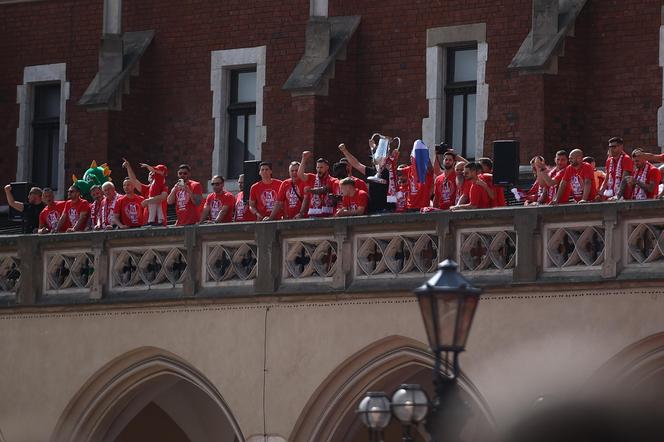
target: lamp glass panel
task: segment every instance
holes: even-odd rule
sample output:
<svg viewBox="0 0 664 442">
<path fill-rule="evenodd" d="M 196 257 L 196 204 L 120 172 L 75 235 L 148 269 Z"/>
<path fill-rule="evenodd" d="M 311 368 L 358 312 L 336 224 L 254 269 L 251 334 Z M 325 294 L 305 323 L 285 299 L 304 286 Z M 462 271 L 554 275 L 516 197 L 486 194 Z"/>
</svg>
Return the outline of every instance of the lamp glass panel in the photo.
<svg viewBox="0 0 664 442">
<path fill-rule="evenodd" d="M 438 346 L 452 346 L 455 342 L 455 333 L 457 325 L 457 314 L 459 307 L 459 295 L 455 294 L 437 294 L 438 316 Z"/>
<path fill-rule="evenodd" d="M 438 345 L 437 340 L 437 332 L 435 328 L 435 324 L 433 319 L 435 314 L 432 301 L 433 297 L 431 293 L 418 294 L 418 302 L 421 312 L 429 344 L 433 351 Z"/>
<path fill-rule="evenodd" d="M 458 329 L 455 345 L 461 348 L 465 347 L 476 308 L 478 303 L 479 295 L 475 295 L 473 296 L 465 296 L 461 305 L 462 311 L 460 317 L 459 323 L 457 326 L 457 331 Z"/>
</svg>

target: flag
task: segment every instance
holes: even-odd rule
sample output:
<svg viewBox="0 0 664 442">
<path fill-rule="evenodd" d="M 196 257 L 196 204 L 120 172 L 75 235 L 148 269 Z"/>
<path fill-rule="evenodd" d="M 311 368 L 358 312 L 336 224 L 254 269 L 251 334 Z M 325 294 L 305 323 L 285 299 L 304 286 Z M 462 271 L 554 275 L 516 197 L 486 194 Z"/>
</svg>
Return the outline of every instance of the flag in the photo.
<svg viewBox="0 0 664 442">
<path fill-rule="evenodd" d="M 422 141 L 418 139 L 414 143 L 411 153 L 411 164 L 415 170 L 417 175 L 417 182 L 421 184 L 425 184 L 426 180 L 427 171 L 429 163 L 429 149 Z"/>
</svg>

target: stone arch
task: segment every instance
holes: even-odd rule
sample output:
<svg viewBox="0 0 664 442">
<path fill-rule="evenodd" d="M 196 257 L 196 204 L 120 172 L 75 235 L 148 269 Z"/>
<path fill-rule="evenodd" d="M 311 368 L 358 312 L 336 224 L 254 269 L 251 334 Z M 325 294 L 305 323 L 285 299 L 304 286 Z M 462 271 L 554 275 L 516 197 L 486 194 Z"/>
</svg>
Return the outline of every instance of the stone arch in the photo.
<svg viewBox="0 0 664 442">
<path fill-rule="evenodd" d="M 424 371 L 432 373 L 435 359 L 426 346 L 420 342 L 403 336 L 393 335 L 384 338 L 371 344 L 348 358 L 330 374 L 311 396 L 298 419 L 289 440 L 293 442 L 323 441 L 330 442 L 341 440 L 343 428 L 353 424 L 350 420 L 355 420 L 354 409 L 367 390 L 372 389 L 384 390 L 385 386 L 397 379 L 406 379 Z M 462 373 L 459 379 L 459 384 L 466 397 L 472 402 L 475 409 L 479 409 L 484 419 L 493 427 L 494 422 L 487 403 L 469 379 Z"/>
<path fill-rule="evenodd" d="M 176 355 L 154 347 L 142 347 L 119 356 L 100 369 L 83 385 L 64 410 L 51 437 L 51 442 L 111 441 L 125 425 L 153 400 L 162 400 L 165 411 L 177 424 L 186 419 L 184 407 L 168 397 L 170 389 L 176 389 L 179 395 L 196 396 L 197 405 L 204 407 L 205 422 L 196 425 L 186 424 L 179 426 L 190 440 L 224 440 L 243 442 L 244 438 L 238 424 L 218 390 L 205 376 Z M 208 433 L 219 430 L 221 425 L 225 434 L 232 433 L 229 437 L 221 439 L 216 434 L 214 439 Z"/>
<path fill-rule="evenodd" d="M 614 385 L 622 388 L 633 389 L 657 376 L 664 377 L 664 332 L 660 332 L 642 339 L 626 347 L 610 359 L 594 374 L 590 381 L 590 388 L 598 387 L 602 389 L 609 385 Z"/>
</svg>

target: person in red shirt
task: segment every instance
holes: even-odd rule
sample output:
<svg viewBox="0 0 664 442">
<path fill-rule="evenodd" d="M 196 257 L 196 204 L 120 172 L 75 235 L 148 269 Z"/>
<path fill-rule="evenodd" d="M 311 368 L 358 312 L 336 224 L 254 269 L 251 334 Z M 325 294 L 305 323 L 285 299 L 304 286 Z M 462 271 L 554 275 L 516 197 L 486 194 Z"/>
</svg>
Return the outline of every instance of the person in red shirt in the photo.
<svg viewBox="0 0 664 442">
<path fill-rule="evenodd" d="M 54 193 L 52 189 L 48 188 L 44 188 L 42 192 L 42 202 L 46 205 L 39 215 L 39 224 L 38 233 L 43 234 L 50 233 L 57 230 L 58 222 L 64 209 L 65 201 L 54 201 Z"/>
<path fill-rule="evenodd" d="M 274 209 L 278 198 L 279 191 L 282 181 L 272 178 L 272 163 L 268 162 L 261 162 L 259 166 L 259 173 L 261 180 L 251 186 L 249 198 L 249 209 L 256 217 L 258 221 L 265 221 L 270 220 L 270 215 L 276 211 L 274 219 L 278 219 L 282 215 Z"/>
<path fill-rule="evenodd" d="M 482 173 L 481 180 L 487 184 L 487 188 L 485 189 L 489 195 L 491 200 L 491 207 L 502 207 L 506 206 L 505 192 L 503 187 L 498 185 L 493 185 L 493 175 L 492 173 L 493 165 L 492 159 L 484 157 L 479 159 L 478 161 L 482 167 Z"/>
<path fill-rule="evenodd" d="M 606 162 L 606 177 L 600 188 L 596 197 L 598 201 L 604 199 L 617 200 L 619 193 L 625 199 L 631 199 L 632 189 L 628 185 L 624 192 L 620 191 L 624 179 L 629 176 L 632 176 L 634 172 L 634 164 L 632 159 L 624 150 L 624 142 L 622 138 L 618 137 L 613 137 L 608 141 L 609 149 L 609 155 Z"/>
<path fill-rule="evenodd" d="M 103 199 L 104 197 L 101 186 L 97 185 L 93 185 L 90 189 L 90 195 L 93 200 L 90 204 L 90 213 L 88 227 L 87 225 L 86 230 L 91 230 L 95 229 L 99 222 L 103 205 Z"/>
<path fill-rule="evenodd" d="M 63 232 L 61 231 L 72 232 L 81 231 L 85 230 L 90 210 L 90 204 L 85 200 L 81 198 L 80 190 L 73 185 L 68 188 L 68 195 L 70 199 L 66 201 L 56 229 L 54 232 Z"/>
<path fill-rule="evenodd" d="M 213 191 L 206 199 L 201 215 L 200 223 L 225 223 L 232 222 L 234 214 L 235 202 L 235 197 L 231 193 L 224 190 L 224 178 L 218 175 L 214 175 L 211 180 Z"/>
<path fill-rule="evenodd" d="M 546 165 L 541 157 L 536 157 L 534 160 L 534 166 L 536 170 L 538 183 L 542 189 L 541 195 L 538 201 L 538 204 L 547 204 L 557 196 L 559 182 L 561 181 L 565 170 L 569 164 L 569 159 L 565 150 L 560 150 L 556 152 L 555 161 L 555 167 L 551 169 L 547 169 Z"/>
<path fill-rule="evenodd" d="M 150 196 L 150 189 L 155 179 L 155 175 L 153 172 L 149 172 L 148 179 L 149 184 L 142 183 L 136 176 L 131 165 L 124 157 L 122 167 L 126 169 L 129 177 L 134 184 L 136 190 L 144 197 L 143 206 L 147 213 L 143 215 L 145 218 L 149 217 L 149 205 L 155 203 L 161 203 L 161 218 L 164 220 L 160 223 L 156 222 L 150 225 L 156 226 L 160 225 L 167 226 L 167 210 L 168 186 L 164 184 L 164 186 L 159 194 L 155 196 Z M 164 171 L 166 170 L 164 165 Z"/>
<path fill-rule="evenodd" d="M 461 205 L 469 203 L 470 189 L 472 186 L 472 181 L 465 179 L 464 173 L 465 165 L 469 163 L 466 161 L 459 161 L 455 164 L 456 186 L 456 190 L 455 205 Z"/>
<path fill-rule="evenodd" d="M 558 185 L 558 191 L 555 197 L 551 200 L 550 205 L 563 204 L 569 202 L 570 196 L 578 203 L 594 201 L 597 191 L 594 184 L 594 171 L 590 164 L 583 162 L 583 152 L 579 149 L 574 149 L 570 154 L 569 159 L 570 163 L 565 170 L 561 179 Z"/>
<path fill-rule="evenodd" d="M 256 218 L 254 214 L 248 210 L 248 205 L 244 198 L 244 174 L 240 174 L 238 178 L 238 185 L 239 191 L 236 198 L 234 222 L 241 222 L 256 221 Z"/>
<path fill-rule="evenodd" d="M 144 198 L 136 194 L 134 184 L 130 178 L 126 178 L 123 182 L 123 189 L 126 193 L 118 199 L 114 209 L 114 224 L 118 226 L 118 228 L 123 229 L 140 227 L 144 225 L 144 211 L 141 204 L 144 200 Z"/>
<path fill-rule="evenodd" d="M 408 194 L 407 203 L 408 211 L 419 211 L 424 208 L 430 207 L 431 203 L 431 196 L 433 189 L 434 180 L 433 179 L 433 168 L 430 161 L 429 163 L 424 184 L 418 183 L 417 175 L 415 167 L 411 165 L 407 166 L 399 166 L 398 171 L 400 170 L 407 178 L 408 184 Z"/>
<path fill-rule="evenodd" d="M 336 199 L 331 196 L 339 194 L 339 187 L 338 180 L 330 176 L 329 171 L 329 162 L 323 158 L 319 158 L 316 162 L 316 174 L 309 173 L 305 173 L 306 163 L 312 158 L 313 154 L 311 151 L 303 151 L 302 158 L 298 171 L 298 175 L 299 179 L 305 182 L 305 193 L 308 200 L 306 207 L 308 208 L 307 213 L 309 217 L 326 217 L 333 216 L 336 206 Z"/>
<path fill-rule="evenodd" d="M 280 187 L 276 204 L 275 209 L 270 216 L 270 220 L 275 219 L 278 213 L 283 213 L 284 219 L 289 219 L 306 218 L 308 199 L 305 193 L 305 182 L 298 178 L 298 170 L 301 162 L 293 161 L 289 167 L 289 178 L 283 181 Z"/>
<path fill-rule="evenodd" d="M 467 198 L 468 202 L 464 204 L 459 204 L 451 207 L 450 210 L 454 211 L 458 210 L 481 209 L 490 208 L 491 205 L 489 196 L 485 188 L 478 183 L 482 170 L 481 164 L 475 162 L 471 162 L 464 165 L 464 180 L 472 183 L 470 187 L 469 193 Z"/>
<path fill-rule="evenodd" d="M 437 176 L 434 185 L 434 192 L 433 207 L 437 209 L 447 210 L 456 204 L 457 184 L 457 176 L 455 170 L 456 155 L 452 152 L 447 151 L 443 155 L 443 169 L 441 174 Z"/>
<path fill-rule="evenodd" d="M 346 173 L 346 177 L 351 179 L 355 182 L 355 186 L 357 190 L 361 190 L 368 193 L 368 187 L 365 181 L 353 176 L 353 167 L 347 157 L 343 157 L 338 161 L 345 166 Z"/>
<path fill-rule="evenodd" d="M 102 191 L 104 195 L 104 198 L 102 202 L 101 213 L 99 217 L 99 221 L 96 228 L 100 230 L 108 230 L 113 229 L 115 225 L 113 222 L 116 204 L 120 197 L 120 195 L 116 192 L 114 184 L 111 182 L 107 182 L 102 185 Z"/>
<path fill-rule="evenodd" d="M 661 180 L 661 174 L 659 169 L 646 160 L 642 150 L 637 148 L 633 150 L 632 157 L 636 168 L 634 176 L 628 176 L 625 180 L 626 184 L 632 186 L 633 190 L 633 200 L 656 199 L 659 189 L 659 184 Z"/>
<path fill-rule="evenodd" d="M 147 169 L 149 171 L 150 183 L 147 193 L 141 192 L 146 200 L 143 207 L 147 206 L 148 212 L 146 222 L 152 226 L 158 226 L 164 224 L 166 220 L 166 216 L 164 211 L 159 209 L 163 200 L 154 197 L 160 196 L 164 193 L 168 194 L 168 187 L 165 181 L 168 170 L 166 166 L 162 164 L 153 167 L 144 163 L 140 163 L 140 167 Z"/>
<path fill-rule="evenodd" d="M 359 216 L 365 214 L 368 204 L 368 195 L 365 191 L 356 189 L 356 185 L 355 180 L 347 177 L 342 180 L 340 184 L 341 190 L 343 196 L 341 204 L 341 208 L 336 211 L 335 216 L 337 217 L 350 216 Z"/>
<path fill-rule="evenodd" d="M 603 171 L 597 170 L 596 166 L 596 162 L 594 158 L 590 156 L 585 156 L 583 161 L 589 164 L 593 167 L 594 173 L 595 188 L 600 189 L 605 179 L 606 175 Z"/>
<path fill-rule="evenodd" d="M 176 226 L 182 226 L 196 224 L 200 221 L 200 207 L 203 200 L 202 193 L 202 187 L 200 183 L 190 179 L 190 175 L 191 167 L 187 164 L 181 164 L 178 168 L 177 174 L 179 179 L 178 183 L 174 185 L 167 199 L 168 204 L 175 204 L 177 217 Z"/>
</svg>

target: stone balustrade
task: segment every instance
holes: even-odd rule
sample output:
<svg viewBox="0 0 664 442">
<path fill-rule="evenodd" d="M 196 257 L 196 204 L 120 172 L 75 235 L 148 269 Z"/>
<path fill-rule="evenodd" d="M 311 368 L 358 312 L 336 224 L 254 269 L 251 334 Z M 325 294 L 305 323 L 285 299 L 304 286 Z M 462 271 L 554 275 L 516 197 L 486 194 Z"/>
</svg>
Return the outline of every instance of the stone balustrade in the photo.
<svg viewBox="0 0 664 442">
<path fill-rule="evenodd" d="M 421 284 L 443 258 L 451 257 L 459 263 L 461 271 L 476 284 L 490 287 L 542 283 L 596 282 L 609 279 L 626 280 L 659 279 L 664 275 L 664 201 L 646 201 L 528 208 L 519 207 L 478 211 L 399 214 L 352 218 L 199 226 L 37 236 L 36 235 L 0 237 L 0 305 L 5 306 L 43 304 L 99 303 L 116 301 L 278 295 L 399 291 L 409 290 Z"/>
</svg>

